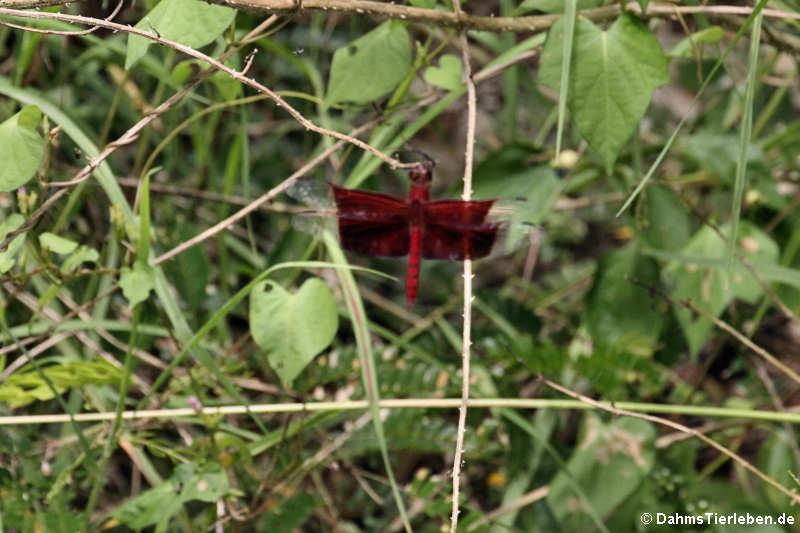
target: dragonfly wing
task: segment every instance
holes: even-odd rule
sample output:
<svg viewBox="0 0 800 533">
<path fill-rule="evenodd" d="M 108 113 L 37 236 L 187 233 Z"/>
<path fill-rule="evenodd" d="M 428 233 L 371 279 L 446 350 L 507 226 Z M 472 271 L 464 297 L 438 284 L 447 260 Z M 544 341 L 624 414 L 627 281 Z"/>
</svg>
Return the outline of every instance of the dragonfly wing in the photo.
<svg viewBox="0 0 800 533">
<path fill-rule="evenodd" d="M 343 248 L 366 256 L 405 256 L 409 249 L 409 227 L 407 202 L 403 199 L 385 194 L 347 189 L 329 183 L 336 204 L 339 232 Z"/>
<path fill-rule="evenodd" d="M 467 258 L 473 259 L 483 257 L 490 253 L 503 223 L 486 221 L 487 216 L 495 200 L 471 201 L 443 200 L 428 203 L 424 206 L 422 245 L 422 257 L 430 259 L 463 260 Z"/>
</svg>

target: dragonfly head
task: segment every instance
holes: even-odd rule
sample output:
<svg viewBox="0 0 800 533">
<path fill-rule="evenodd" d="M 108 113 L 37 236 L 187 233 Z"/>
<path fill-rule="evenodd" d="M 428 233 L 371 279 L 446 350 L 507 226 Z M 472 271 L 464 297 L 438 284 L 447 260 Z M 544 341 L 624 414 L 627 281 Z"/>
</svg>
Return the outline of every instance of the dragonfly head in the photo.
<svg viewBox="0 0 800 533">
<path fill-rule="evenodd" d="M 431 174 L 432 165 L 427 162 L 421 162 L 409 170 L 409 179 L 412 186 L 429 188 L 431 186 L 432 178 L 432 172 Z"/>
</svg>

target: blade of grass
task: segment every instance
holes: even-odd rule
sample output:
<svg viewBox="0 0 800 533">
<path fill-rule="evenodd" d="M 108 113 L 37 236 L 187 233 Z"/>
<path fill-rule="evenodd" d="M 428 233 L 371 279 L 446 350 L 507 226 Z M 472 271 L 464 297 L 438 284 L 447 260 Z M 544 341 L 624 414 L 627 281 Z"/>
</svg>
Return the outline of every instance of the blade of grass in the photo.
<svg viewBox="0 0 800 533">
<path fill-rule="evenodd" d="M 574 36 L 576 5 L 576 0 L 566 0 L 563 22 L 564 26 L 564 35 L 562 43 L 562 67 L 559 94 L 556 144 L 554 160 L 558 160 L 558 157 L 561 151 L 563 132 L 566 119 L 566 109 L 571 63 L 571 55 Z"/>
<path fill-rule="evenodd" d="M 365 390 L 368 398 L 373 425 L 381 454 L 395 501 L 406 532 L 411 533 L 411 527 L 399 489 L 392 469 L 380 414 L 378 379 L 375 370 L 375 364 L 370 341 L 367 320 L 360 294 L 346 259 L 336 239 L 330 231 L 323 231 L 323 240 L 329 253 L 337 267 L 337 272 L 345 297 L 346 304 L 355 334 Z"/>
<path fill-rule="evenodd" d="M 738 152 L 731 217 L 731 234 L 728 240 L 727 263 L 728 279 L 730 277 L 736 245 L 739 221 L 741 216 L 741 204 L 746 181 L 747 159 L 748 148 L 750 144 L 753 118 L 753 106 L 756 78 L 758 74 L 758 58 L 760 46 L 760 35 L 763 16 L 760 11 L 754 20 L 751 31 L 747 80 L 740 132 Z"/>
</svg>

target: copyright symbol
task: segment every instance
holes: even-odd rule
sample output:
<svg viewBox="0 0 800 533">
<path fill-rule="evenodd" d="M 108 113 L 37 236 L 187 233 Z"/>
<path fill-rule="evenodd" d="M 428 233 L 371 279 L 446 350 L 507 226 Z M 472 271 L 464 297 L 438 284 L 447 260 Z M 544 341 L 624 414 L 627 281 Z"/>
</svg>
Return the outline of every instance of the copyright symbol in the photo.
<svg viewBox="0 0 800 533">
<path fill-rule="evenodd" d="M 643 524 L 648 525 L 652 522 L 653 518 L 651 514 L 646 512 L 640 516 L 640 520 Z"/>
</svg>

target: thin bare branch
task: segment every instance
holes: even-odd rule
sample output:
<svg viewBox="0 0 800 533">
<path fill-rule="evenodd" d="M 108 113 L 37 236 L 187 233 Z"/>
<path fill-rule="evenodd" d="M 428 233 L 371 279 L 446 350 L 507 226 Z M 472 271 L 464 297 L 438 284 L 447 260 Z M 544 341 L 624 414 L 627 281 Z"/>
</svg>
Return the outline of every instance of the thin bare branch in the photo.
<svg viewBox="0 0 800 533">
<path fill-rule="evenodd" d="M 462 392 L 458 423 L 456 447 L 454 455 L 452 474 L 452 509 L 450 527 L 451 533 L 455 533 L 458 525 L 460 481 L 462 462 L 464 437 L 466 429 L 466 418 L 468 406 L 470 377 L 471 335 L 472 281 L 473 276 L 471 259 L 467 257 L 463 263 L 464 294 L 463 299 L 462 352 Z M 462 200 L 469 201 L 472 193 L 472 173 L 473 165 L 477 107 L 475 83 L 473 79 L 469 54 L 469 45 L 465 30 L 461 30 L 459 38 L 462 55 L 462 78 L 467 87 L 467 126 Z M 453 0 L 454 13 L 459 18 L 464 16 L 459 0 Z"/>
<path fill-rule="evenodd" d="M 73 36 L 78 36 L 92 33 L 99 29 L 98 25 L 86 30 L 74 31 L 47 30 L 23 26 L 3 21 L 0 21 L 0 25 L 8 26 L 15 29 L 19 29 L 25 31 L 50 35 Z M 120 0 L 117 5 L 117 6 L 109 16 L 104 19 L 105 21 L 111 20 L 118 14 L 124 3 L 124 1 Z"/>
<path fill-rule="evenodd" d="M 51 19 L 80 24 L 93 25 L 140 36 L 154 41 L 207 63 L 212 67 L 227 74 L 232 78 L 269 96 L 277 106 L 286 110 L 290 115 L 307 129 L 323 135 L 329 136 L 352 144 L 369 152 L 394 168 L 412 168 L 413 163 L 404 164 L 383 153 L 357 138 L 318 126 L 306 118 L 292 106 L 272 90 L 241 72 L 229 67 L 222 62 L 185 45 L 162 37 L 153 33 L 129 26 L 90 17 L 35 11 L 24 11 L 0 8 L 0 15 L 39 19 Z M 99 156 L 92 159 L 85 169 L 73 180 L 50 185 L 59 185 L 66 186 L 75 184 L 79 178 L 84 180 L 99 163 Z M 114 142 L 127 144 L 135 139 L 135 132 L 129 130 L 126 135 Z"/>
</svg>

